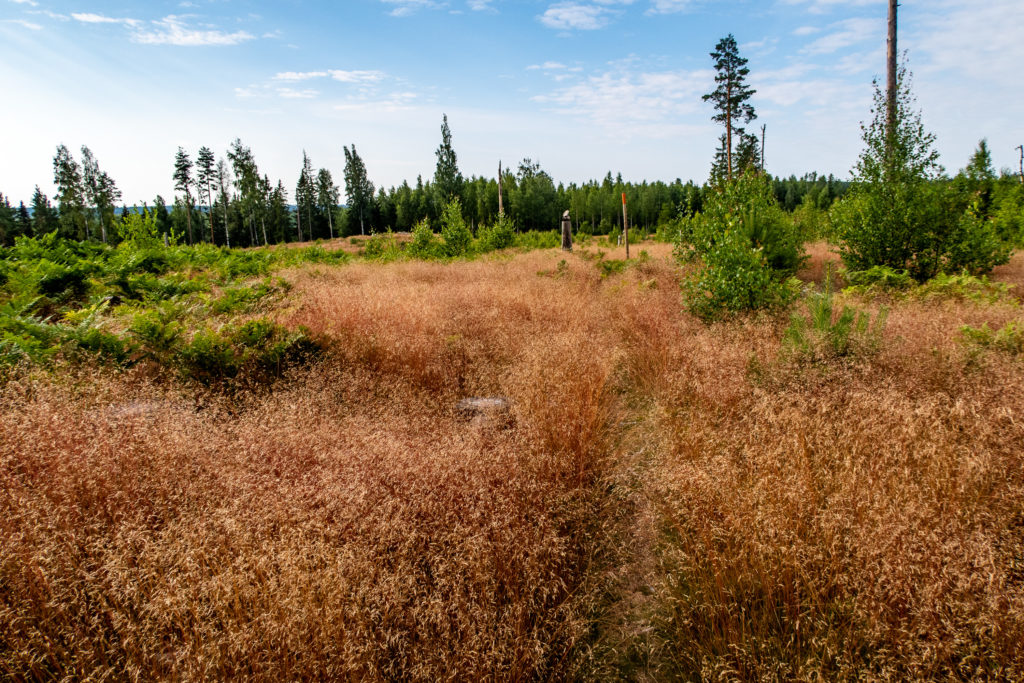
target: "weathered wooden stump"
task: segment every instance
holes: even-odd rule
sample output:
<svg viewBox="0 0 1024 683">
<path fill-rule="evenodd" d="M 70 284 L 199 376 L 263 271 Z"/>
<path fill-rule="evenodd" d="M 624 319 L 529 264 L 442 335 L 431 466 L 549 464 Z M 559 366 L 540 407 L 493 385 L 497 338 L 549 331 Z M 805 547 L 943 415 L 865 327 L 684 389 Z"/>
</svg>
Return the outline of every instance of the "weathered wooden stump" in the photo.
<svg viewBox="0 0 1024 683">
<path fill-rule="evenodd" d="M 508 427 L 512 425 L 513 419 L 511 408 L 511 402 L 506 397 L 472 397 L 460 400 L 456 405 L 456 413 L 462 419 L 481 426 Z"/>
<path fill-rule="evenodd" d="M 567 209 L 563 215 L 561 224 L 562 236 L 562 241 L 561 248 L 566 251 L 572 251 L 571 222 L 570 213 Z"/>
</svg>

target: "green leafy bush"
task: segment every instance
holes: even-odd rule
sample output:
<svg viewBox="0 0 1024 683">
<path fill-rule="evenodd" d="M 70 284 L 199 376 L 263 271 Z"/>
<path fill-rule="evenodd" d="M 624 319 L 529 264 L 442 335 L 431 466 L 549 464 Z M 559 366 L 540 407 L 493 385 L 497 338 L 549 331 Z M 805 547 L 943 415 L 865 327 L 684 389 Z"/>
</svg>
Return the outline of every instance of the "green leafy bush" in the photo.
<svg viewBox="0 0 1024 683">
<path fill-rule="evenodd" d="M 533 230 L 515 234 L 514 246 L 526 250 L 558 248 L 561 244 L 561 236 L 560 232 L 554 231 L 537 231 Z"/>
<path fill-rule="evenodd" d="M 788 281 L 805 259 L 800 238 L 793 226 L 776 203 L 768 179 L 754 172 L 748 173 L 719 187 L 706 198 L 703 212 L 683 221 L 675 249 L 676 257 L 683 261 L 701 260 L 704 266 L 684 282 L 684 291 L 690 309 L 701 318 L 710 319 L 744 311 L 786 306 L 794 299 L 798 286 Z"/>
<path fill-rule="evenodd" d="M 398 258 L 401 254 L 401 248 L 391 229 L 382 233 L 376 233 L 366 240 L 364 244 L 363 254 L 366 258 L 384 261 L 392 261 Z"/>
<path fill-rule="evenodd" d="M 415 258 L 426 259 L 437 256 L 439 251 L 440 246 L 436 237 L 427 220 L 425 218 L 415 225 L 412 231 L 412 240 L 407 249 L 408 253 Z"/>
<path fill-rule="evenodd" d="M 854 182 L 846 197 L 834 205 L 831 217 L 841 244 L 840 253 L 849 270 L 861 271 L 881 264 L 897 270 L 907 270 L 916 281 L 923 282 L 941 272 L 987 272 L 994 265 L 1006 262 L 1009 254 L 996 235 L 994 226 L 990 222 L 964 215 L 955 192 L 941 178 L 943 171 L 934 148 L 934 136 L 924 130 L 919 112 L 913 111 L 914 99 L 911 94 L 906 66 L 899 69 L 895 130 L 889 134 L 887 122 L 887 98 L 876 81 L 871 123 L 862 126 L 865 147 L 854 169 Z"/>
<path fill-rule="evenodd" d="M 493 226 L 481 226 L 478 232 L 479 251 L 488 251 L 504 249 L 512 246 L 515 241 L 515 234 L 514 225 L 511 219 L 504 215 L 501 215 Z"/>
<path fill-rule="evenodd" d="M 460 200 L 456 198 L 446 204 L 442 210 L 441 223 L 442 251 L 446 257 L 458 257 L 466 255 L 469 251 L 473 238 L 472 233 L 462 217 Z"/>
</svg>

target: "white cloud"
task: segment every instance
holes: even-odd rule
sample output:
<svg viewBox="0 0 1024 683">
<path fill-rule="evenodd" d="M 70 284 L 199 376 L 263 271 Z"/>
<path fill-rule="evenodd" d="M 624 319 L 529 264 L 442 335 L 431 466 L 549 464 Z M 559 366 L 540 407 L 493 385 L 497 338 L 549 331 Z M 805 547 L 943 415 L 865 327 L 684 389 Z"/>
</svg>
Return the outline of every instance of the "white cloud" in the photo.
<svg viewBox="0 0 1024 683">
<path fill-rule="evenodd" d="M 37 31 L 42 30 L 43 27 L 40 25 L 26 20 L 18 19 L 9 19 L 7 20 L 3 20 L 3 23 L 10 23 L 19 25 L 26 29 L 31 30 Z"/>
<path fill-rule="evenodd" d="M 468 0 L 467 4 L 472 11 L 489 11 L 494 12 L 498 11 L 491 5 L 494 0 Z"/>
<path fill-rule="evenodd" d="M 558 62 L 548 61 L 538 65 L 537 64 L 531 65 L 526 68 L 529 70 L 562 70 L 567 69 L 566 65 Z"/>
<path fill-rule="evenodd" d="M 273 76 L 273 80 L 296 81 L 301 81 L 325 77 L 329 75 L 326 71 L 314 71 L 310 72 L 282 72 L 278 73 Z"/>
<path fill-rule="evenodd" d="M 38 6 L 38 3 L 34 0 L 10 0 L 16 4 L 26 4 L 33 7 Z"/>
<path fill-rule="evenodd" d="M 688 9 L 693 4 L 693 0 L 652 0 L 651 6 L 646 13 L 647 15 L 668 14 L 682 12 Z"/>
<path fill-rule="evenodd" d="M 136 26 L 140 24 L 139 20 L 128 18 L 121 18 L 109 17 L 93 13 L 72 13 L 71 17 L 77 21 L 90 24 L 120 24 L 130 26 Z"/>
<path fill-rule="evenodd" d="M 566 30 L 570 29 L 583 30 L 593 30 L 602 28 L 608 24 L 610 12 L 607 8 L 595 5 L 587 5 L 570 2 L 564 2 L 549 7 L 540 18 L 542 24 L 550 28 Z"/>
<path fill-rule="evenodd" d="M 384 3 L 395 7 L 389 14 L 396 17 L 408 16 L 421 9 L 440 9 L 446 6 L 446 3 L 438 2 L 434 0 L 380 0 Z"/>
<path fill-rule="evenodd" d="M 162 19 L 151 22 L 152 28 L 148 30 L 139 28 L 132 36 L 132 40 L 137 43 L 151 45 L 200 46 L 228 46 L 235 45 L 255 39 L 253 35 L 245 31 L 240 31 L 229 33 L 210 28 L 198 29 L 188 27 L 180 16 L 169 15 Z"/>
<path fill-rule="evenodd" d="M 690 130 L 694 126 L 681 123 L 701 108 L 701 96 L 714 76 L 709 70 L 679 71 L 647 71 L 617 68 L 610 71 L 589 76 L 580 82 L 560 90 L 531 98 L 537 103 L 548 106 L 556 113 L 587 121 L 609 131 L 614 131 L 625 137 L 644 135 L 660 138 L 676 135 L 682 130 Z"/>
<path fill-rule="evenodd" d="M 833 24 L 829 27 L 831 32 L 813 41 L 804 48 L 804 52 L 811 54 L 830 54 L 842 49 L 860 44 L 872 40 L 879 42 L 885 42 L 885 20 L 883 16 L 876 18 L 851 18 Z"/>
<path fill-rule="evenodd" d="M 812 35 L 820 32 L 822 30 L 818 27 L 810 26 L 802 26 L 792 31 L 792 35 L 799 36 L 803 36 Z"/>
<path fill-rule="evenodd" d="M 311 89 L 296 90 L 289 88 L 278 88 L 277 93 L 280 97 L 290 99 L 311 99 L 316 97 L 319 95 L 319 91 Z"/>
<path fill-rule="evenodd" d="M 807 5 L 809 13 L 821 14 L 838 7 L 856 7 L 885 4 L 885 0 L 780 0 L 783 5 Z"/>
<path fill-rule="evenodd" d="M 330 75 L 334 80 L 345 83 L 373 83 L 378 82 L 385 77 L 385 73 L 375 70 L 329 70 Z"/>
</svg>

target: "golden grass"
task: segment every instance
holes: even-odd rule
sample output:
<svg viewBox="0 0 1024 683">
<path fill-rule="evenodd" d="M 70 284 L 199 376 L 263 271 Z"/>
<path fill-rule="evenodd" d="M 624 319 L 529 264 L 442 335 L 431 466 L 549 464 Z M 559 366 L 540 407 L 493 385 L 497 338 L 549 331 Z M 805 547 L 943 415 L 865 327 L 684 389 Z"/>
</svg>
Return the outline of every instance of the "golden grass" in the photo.
<svg viewBox="0 0 1024 683">
<path fill-rule="evenodd" d="M 326 358 L 264 394 L 227 398 L 100 371 L 12 380 L 0 393 L 0 672 L 13 679 L 566 679 L 1018 679 L 1024 676 L 1024 365 L 1018 357 L 968 348 L 957 339 L 959 325 L 1002 324 L 1021 315 L 1012 304 L 906 300 L 895 303 L 879 354 L 832 365 L 796 367 L 777 360 L 784 321 L 760 317 L 706 326 L 684 312 L 668 247 L 645 245 L 651 261 L 604 279 L 593 261 L 552 251 L 442 265 L 414 262 L 302 268 L 285 275 L 295 285 L 277 320 L 307 326 L 331 346 Z M 453 405 L 466 395 L 504 395 L 513 401 L 512 427 L 461 422 Z M 805 278 L 814 279 L 828 250 L 817 246 Z M 993 277 L 1012 280 L 1021 263 L 1016 260 Z"/>
</svg>

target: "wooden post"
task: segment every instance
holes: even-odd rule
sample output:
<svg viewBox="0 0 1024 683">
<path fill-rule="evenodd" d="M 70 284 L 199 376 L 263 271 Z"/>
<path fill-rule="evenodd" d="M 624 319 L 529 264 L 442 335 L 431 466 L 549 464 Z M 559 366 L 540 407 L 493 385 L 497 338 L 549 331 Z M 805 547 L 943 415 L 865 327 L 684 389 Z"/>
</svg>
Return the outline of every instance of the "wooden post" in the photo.
<svg viewBox="0 0 1024 683">
<path fill-rule="evenodd" d="M 499 218 L 504 215 L 503 205 L 502 190 L 502 165 L 499 159 L 498 178 L 498 210 Z"/>
<path fill-rule="evenodd" d="M 626 250 L 626 259 L 630 259 L 629 250 L 628 221 L 627 212 L 627 206 L 626 195 L 623 191 L 622 196 L 623 218 L 623 234 Z"/>
<path fill-rule="evenodd" d="M 561 223 L 562 239 L 562 244 L 561 246 L 563 251 L 572 251 L 571 222 L 570 213 L 567 209 L 563 214 Z"/>
<path fill-rule="evenodd" d="M 897 120 L 898 57 L 897 48 L 897 12 L 898 4 L 897 0 L 889 0 L 887 64 L 887 148 L 891 147 L 895 135 Z"/>
<path fill-rule="evenodd" d="M 1024 184 L 1024 145 L 1019 145 L 1017 149 L 1020 150 L 1020 170 L 1019 174 L 1020 178 L 1022 184 Z"/>
</svg>

